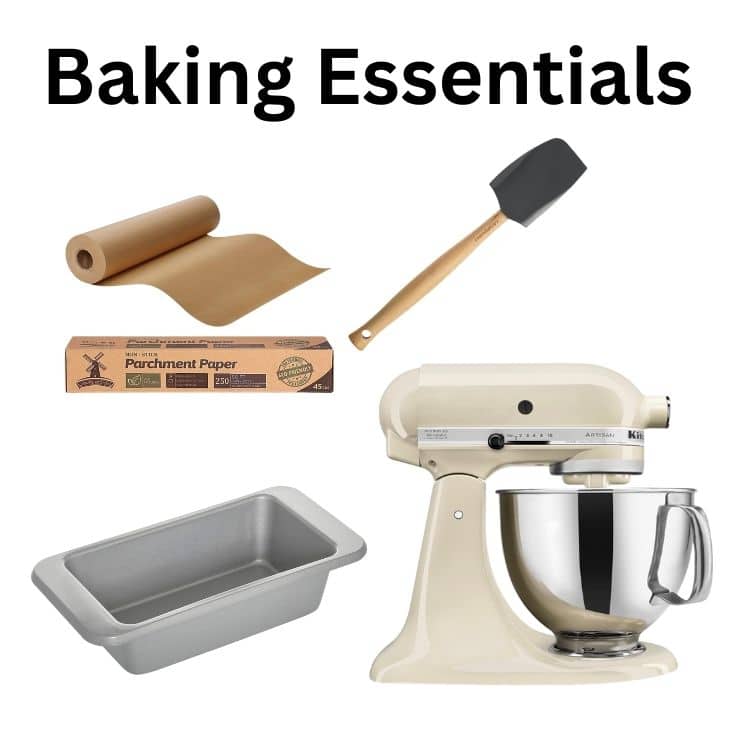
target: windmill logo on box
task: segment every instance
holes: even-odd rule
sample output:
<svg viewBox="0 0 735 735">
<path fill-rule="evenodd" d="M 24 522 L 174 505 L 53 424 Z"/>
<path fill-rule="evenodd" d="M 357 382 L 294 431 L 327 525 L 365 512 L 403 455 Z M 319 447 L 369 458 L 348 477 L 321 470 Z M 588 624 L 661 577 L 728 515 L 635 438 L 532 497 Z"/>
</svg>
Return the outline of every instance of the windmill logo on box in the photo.
<svg viewBox="0 0 735 735">
<path fill-rule="evenodd" d="M 78 381 L 76 384 L 79 389 L 93 386 L 109 388 L 113 388 L 114 381 L 101 376 L 101 371 L 107 370 L 106 366 L 100 361 L 104 354 L 100 352 L 93 358 L 84 352 L 83 357 L 87 363 L 86 371 L 89 373 L 89 376 Z"/>
</svg>

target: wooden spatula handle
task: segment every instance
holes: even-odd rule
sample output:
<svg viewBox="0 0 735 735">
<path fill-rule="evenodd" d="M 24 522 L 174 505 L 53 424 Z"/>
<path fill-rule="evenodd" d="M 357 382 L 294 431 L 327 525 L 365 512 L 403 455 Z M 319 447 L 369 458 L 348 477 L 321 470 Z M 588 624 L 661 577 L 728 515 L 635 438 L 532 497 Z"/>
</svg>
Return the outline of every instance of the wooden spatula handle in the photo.
<svg viewBox="0 0 735 735">
<path fill-rule="evenodd" d="M 360 350 L 364 349 L 374 337 L 416 303 L 437 285 L 463 261 L 492 233 L 507 220 L 502 211 L 498 211 L 467 236 L 439 257 L 402 289 L 379 311 L 366 323 L 349 335 L 350 340 Z"/>
</svg>

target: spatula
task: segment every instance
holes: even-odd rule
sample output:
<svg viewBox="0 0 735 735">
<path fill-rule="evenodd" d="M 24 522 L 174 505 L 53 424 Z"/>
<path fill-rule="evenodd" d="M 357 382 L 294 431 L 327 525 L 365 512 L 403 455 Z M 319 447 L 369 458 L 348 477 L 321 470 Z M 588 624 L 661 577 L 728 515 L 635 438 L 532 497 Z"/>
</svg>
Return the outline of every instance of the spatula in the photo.
<svg viewBox="0 0 735 735">
<path fill-rule="evenodd" d="M 509 219 L 527 226 L 539 216 L 573 185 L 586 169 L 585 165 L 565 141 L 555 138 L 542 143 L 514 161 L 493 179 L 491 184 L 499 203 L 499 210 L 436 260 L 411 281 L 368 321 L 348 336 L 357 349 L 362 350 L 383 330 L 417 302 L 437 285 L 476 249 L 488 236 Z"/>
</svg>

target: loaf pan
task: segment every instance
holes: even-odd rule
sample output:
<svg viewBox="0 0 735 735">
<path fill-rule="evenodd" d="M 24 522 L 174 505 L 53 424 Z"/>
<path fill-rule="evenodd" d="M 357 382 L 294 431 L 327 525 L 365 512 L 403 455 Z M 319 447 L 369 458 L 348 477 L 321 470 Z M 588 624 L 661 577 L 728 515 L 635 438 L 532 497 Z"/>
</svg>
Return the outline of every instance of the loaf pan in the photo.
<svg viewBox="0 0 735 735">
<path fill-rule="evenodd" d="M 359 560 L 366 553 L 365 541 L 298 490 L 286 487 L 276 487 L 163 523 L 47 558 L 35 566 L 31 579 L 87 642 L 103 646 L 127 672 L 147 673 L 260 632 L 312 612 L 319 606 L 329 571 Z"/>
</svg>

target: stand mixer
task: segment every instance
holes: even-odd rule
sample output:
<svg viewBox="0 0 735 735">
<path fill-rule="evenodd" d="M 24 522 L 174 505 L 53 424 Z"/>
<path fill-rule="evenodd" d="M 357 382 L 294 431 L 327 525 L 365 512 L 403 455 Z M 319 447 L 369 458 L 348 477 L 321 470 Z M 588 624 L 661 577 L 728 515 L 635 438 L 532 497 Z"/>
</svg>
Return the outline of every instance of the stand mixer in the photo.
<svg viewBox="0 0 735 735">
<path fill-rule="evenodd" d="M 644 429 L 669 427 L 669 398 L 644 396 L 622 375 L 593 365 L 429 365 L 402 374 L 386 389 L 379 409 L 389 457 L 428 469 L 435 481 L 408 619 L 398 637 L 375 660 L 370 675 L 376 681 L 514 684 L 609 682 L 643 678 L 674 671 L 677 661 L 665 648 L 638 640 L 640 634 L 669 606 L 706 599 L 712 583 L 712 550 L 706 515 L 693 501 L 694 490 L 626 488 L 630 476 L 643 472 Z M 498 469 L 514 465 L 545 465 L 567 485 L 557 490 L 499 490 L 503 547 L 511 582 L 528 610 L 555 634 L 551 638 L 520 621 L 503 597 L 491 573 L 485 538 L 485 478 Z M 694 550 L 692 592 L 686 600 L 678 594 Z"/>
</svg>

